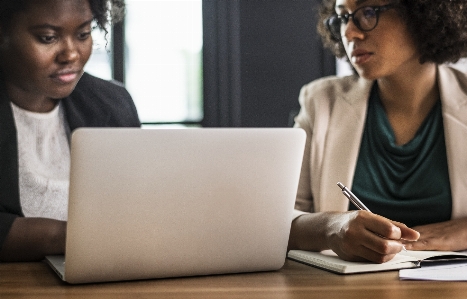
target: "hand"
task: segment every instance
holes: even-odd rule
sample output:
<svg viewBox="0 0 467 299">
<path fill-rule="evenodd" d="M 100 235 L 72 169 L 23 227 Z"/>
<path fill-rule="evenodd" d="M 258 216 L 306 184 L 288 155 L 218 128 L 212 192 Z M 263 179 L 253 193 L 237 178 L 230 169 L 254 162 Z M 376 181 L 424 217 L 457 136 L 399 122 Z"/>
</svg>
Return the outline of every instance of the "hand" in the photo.
<svg viewBox="0 0 467 299">
<path fill-rule="evenodd" d="M 328 237 L 329 243 L 329 247 L 343 259 L 353 261 L 362 261 L 367 260 L 379 263 L 387 262 L 403 249 L 403 245 L 401 239 L 414 241 L 418 239 L 419 233 L 405 225 L 366 211 L 354 211 L 352 212 L 342 213 L 340 216 L 336 217 L 334 222 L 330 224 Z"/>
<path fill-rule="evenodd" d="M 12 262 L 25 261 L 38 261 L 42 259 L 47 255 L 64 254 L 65 250 L 66 230 L 66 222 L 57 220 L 42 218 L 37 218 L 17 217 L 14 221 L 0 251 L 0 261 Z"/>
<path fill-rule="evenodd" d="M 443 222 L 419 226 L 412 228 L 420 232 L 420 238 L 414 242 L 404 242 L 407 250 L 426 250 L 449 251 L 467 250 L 467 218 L 462 218 Z"/>
</svg>

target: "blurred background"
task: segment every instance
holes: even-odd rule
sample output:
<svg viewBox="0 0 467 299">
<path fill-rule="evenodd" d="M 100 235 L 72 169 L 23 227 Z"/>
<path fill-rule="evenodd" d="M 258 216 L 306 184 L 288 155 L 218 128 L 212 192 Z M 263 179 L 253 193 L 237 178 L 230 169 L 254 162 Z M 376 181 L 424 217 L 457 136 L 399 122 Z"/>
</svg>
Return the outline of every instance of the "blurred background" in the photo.
<svg viewBox="0 0 467 299">
<path fill-rule="evenodd" d="M 305 84 L 320 77 L 337 74 L 342 76 L 351 73 L 348 63 L 343 60 L 336 60 L 327 50 L 323 50 L 320 39 L 316 31 L 318 0 L 126 0 L 126 16 L 124 22 L 108 29 L 108 36 L 96 29 L 93 33 L 94 51 L 85 70 L 99 77 L 124 83 L 134 100 L 144 126 L 265 127 L 292 127 L 294 117 L 299 110 L 298 97 L 300 88 Z M 467 60 L 462 60 L 454 66 L 467 72 Z"/>
</svg>

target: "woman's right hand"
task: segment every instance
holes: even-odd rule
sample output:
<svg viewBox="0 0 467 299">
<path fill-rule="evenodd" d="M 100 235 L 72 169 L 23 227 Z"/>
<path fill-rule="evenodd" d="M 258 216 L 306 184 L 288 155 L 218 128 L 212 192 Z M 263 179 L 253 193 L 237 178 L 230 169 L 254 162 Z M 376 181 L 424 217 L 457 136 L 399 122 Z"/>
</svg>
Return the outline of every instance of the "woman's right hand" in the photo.
<svg viewBox="0 0 467 299">
<path fill-rule="evenodd" d="M 367 260 L 378 263 L 386 262 L 390 260 L 398 253 L 404 249 L 402 240 L 408 240 L 413 241 L 417 240 L 420 236 L 418 232 L 401 223 L 396 222 L 375 214 L 365 211 L 352 211 L 333 216 L 331 217 L 326 237 L 329 247 L 343 259 L 351 261 L 360 261 Z"/>
<path fill-rule="evenodd" d="M 293 221 L 291 231 L 289 245 L 289 249 L 298 249 L 314 251 L 320 251 L 326 249 L 332 249 L 341 259 L 352 261 L 370 261 L 378 263 L 382 263 L 390 260 L 404 248 L 401 240 L 408 240 L 413 241 L 418 239 L 419 233 L 401 223 L 396 222 L 375 214 L 365 211 L 351 211 L 342 213 L 334 212 L 330 212 L 306 214 L 299 217 Z"/>
</svg>

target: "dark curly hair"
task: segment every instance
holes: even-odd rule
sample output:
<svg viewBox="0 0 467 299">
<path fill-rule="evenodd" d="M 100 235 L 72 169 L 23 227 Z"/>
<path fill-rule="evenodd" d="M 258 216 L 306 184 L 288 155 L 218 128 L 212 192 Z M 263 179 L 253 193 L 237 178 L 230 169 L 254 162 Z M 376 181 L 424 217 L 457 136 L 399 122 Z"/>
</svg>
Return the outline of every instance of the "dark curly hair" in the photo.
<svg viewBox="0 0 467 299">
<path fill-rule="evenodd" d="M 124 0 L 88 0 L 97 26 L 107 34 L 107 25 L 119 22 L 124 17 L 125 5 Z M 26 10 L 30 2 L 38 0 L 0 0 L 0 27 L 4 28 L 8 28 L 11 22 L 12 17 L 17 13 Z"/>
<path fill-rule="evenodd" d="M 467 0 L 397 0 L 391 3 L 397 4 L 397 10 L 404 20 L 420 54 L 420 63 L 429 62 L 440 64 L 448 62 L 457 62 L 460 58 L 467 57 Z M 324 45 L 332 50 L 337 57 L 345 57 L 346 55 L 342 42 L 333 38 L 323 22 L 329 17 L 335 14 L 335 0 L 323 0 L 321 6 L 318 27 L 318 32 L 322 37 Z"/>
</svg>

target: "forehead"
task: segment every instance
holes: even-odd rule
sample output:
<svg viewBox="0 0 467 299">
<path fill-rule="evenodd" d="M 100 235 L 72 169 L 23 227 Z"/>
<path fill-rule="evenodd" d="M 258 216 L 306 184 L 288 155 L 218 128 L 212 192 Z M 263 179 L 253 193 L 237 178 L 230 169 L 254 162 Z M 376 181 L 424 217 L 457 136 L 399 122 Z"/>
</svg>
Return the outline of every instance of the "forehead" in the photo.
<svg viewBox="0 0 467 299">
<path fill-rule="evenodd" d="M 57 23 L 74 19 L 87 19 L 92 18 L 93 15 L 89 4 L 89 0 L 29 0 L 25 8 L 26 9 L 18 14 L 27 16 L 28 20 L 42 20 L 53 21 Z"/>
<path fill-rule="evenodd" d="M 386 0 L 336 0 L 336 4 L 335 5 L 336 9 L 355 9 L 355 8 L 367 5 L 368 6 L 375 6 L 387 4 L 389 2 Z"/>
</svg>

